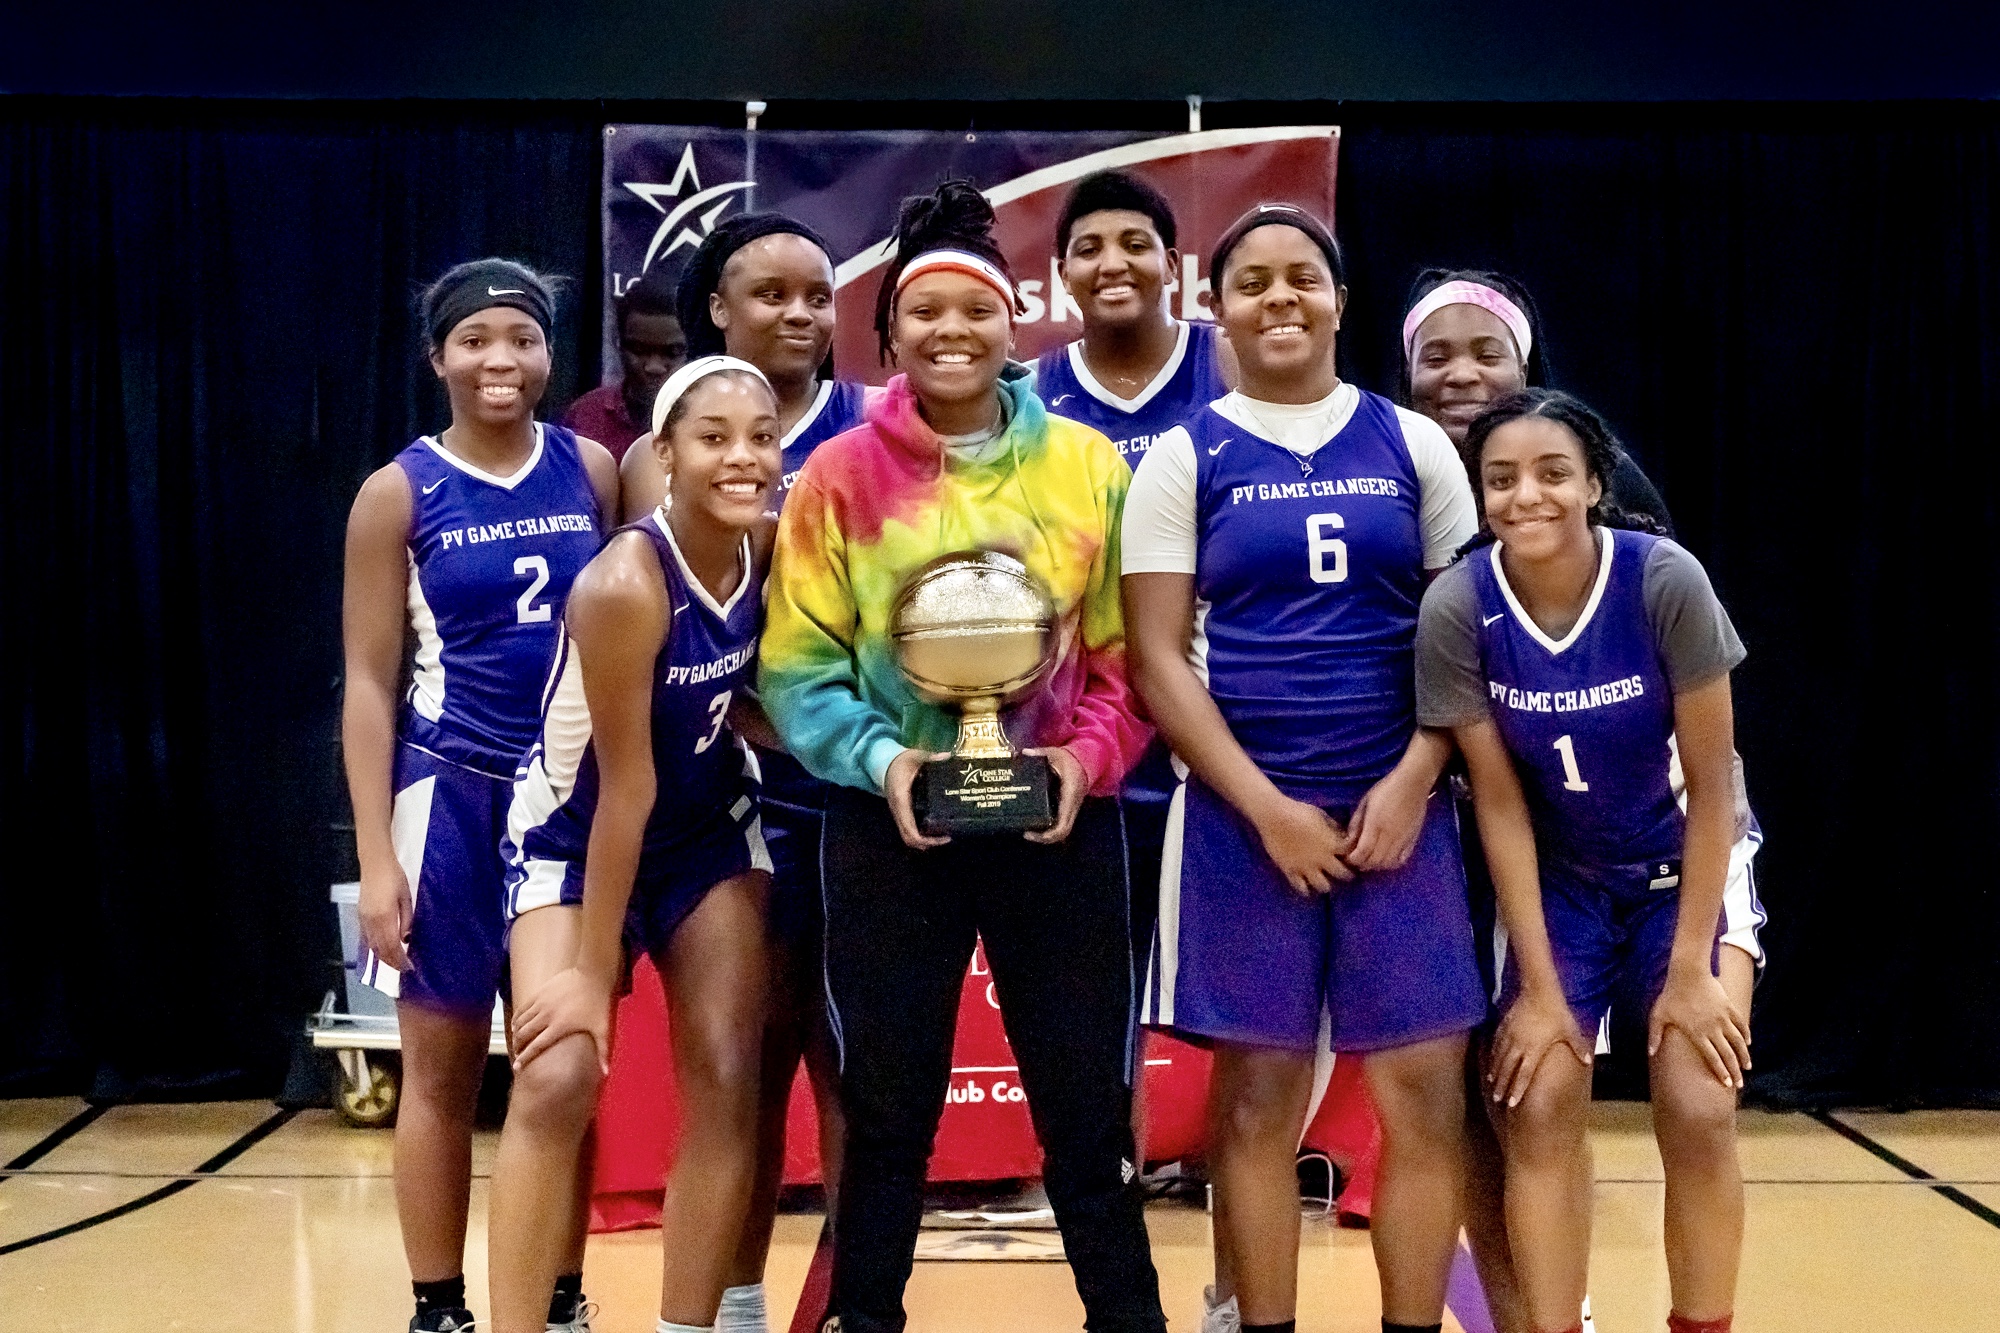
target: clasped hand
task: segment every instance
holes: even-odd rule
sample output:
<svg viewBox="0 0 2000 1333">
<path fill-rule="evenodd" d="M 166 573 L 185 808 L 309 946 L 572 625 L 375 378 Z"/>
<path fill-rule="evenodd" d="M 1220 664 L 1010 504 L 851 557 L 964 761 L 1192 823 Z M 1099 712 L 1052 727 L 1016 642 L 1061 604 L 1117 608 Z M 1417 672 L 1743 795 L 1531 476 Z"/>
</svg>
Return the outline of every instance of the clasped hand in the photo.
<svg viewBox="0 0 2000 1333">
<path fill-rule="evenodd" d="M 1335 883 L 1352 880 L 1357 872 L 1396 869 L 1407 863 L 1422 830 L 1430 788 L 1412 780 L 1400 767 L 1367 790 L 1345 826 L 1315 805 L 1283 796 L 1255 823 L 1265 852 L 1295 890 L 1303 894 L 1330 892 Z"/>
</svg>

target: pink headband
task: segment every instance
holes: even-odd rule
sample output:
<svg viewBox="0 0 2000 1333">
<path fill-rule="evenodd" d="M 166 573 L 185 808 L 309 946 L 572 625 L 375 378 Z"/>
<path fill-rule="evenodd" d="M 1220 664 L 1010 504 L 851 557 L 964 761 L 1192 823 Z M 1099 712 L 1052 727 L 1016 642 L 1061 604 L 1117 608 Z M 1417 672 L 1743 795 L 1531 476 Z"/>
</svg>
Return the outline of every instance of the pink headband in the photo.
<svg viewBox="0 0 2000 1333">
<path fill-rule="evenodd" d="M 1520 359 L 1526 365 L 1532 346 L 1532 336 L 1528 319 L 1520 307 L 1499 291 L 1479 283 L 1467 281 L 1453 281 L 1441 285 L 1425 295 L 1409 312 L 1403 324 L 1403 339 L 1407 358 L 1414 362 L 1415 342 L 1420 326 L 1436 311 L 1450 305 L 1467 304 L 1483 308 L 1498 317 L 1511 333 Z"/>
<path fill-rule="evenodd" d="M 898 278 L 896 288 L 898 293 L 919 275 L 937 271 L 952 271 L 976 278 L 991 285 L 1006 301 L 1010 314 L 1015 310 L 1016 297 L 1012 285 L 997 267 L 981 256 L 960 249 L 940 248 L 920 253 L 907 264 Z"/>
</svg>

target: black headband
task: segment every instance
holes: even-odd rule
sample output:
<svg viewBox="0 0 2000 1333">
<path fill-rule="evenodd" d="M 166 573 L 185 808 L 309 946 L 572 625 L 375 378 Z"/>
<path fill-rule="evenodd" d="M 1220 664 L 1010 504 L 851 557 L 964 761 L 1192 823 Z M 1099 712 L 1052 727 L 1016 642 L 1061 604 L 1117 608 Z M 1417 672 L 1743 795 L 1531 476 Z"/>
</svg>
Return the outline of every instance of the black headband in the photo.
<svg viewBox="0 0 2000 1333">
<path fill-rule="evenodd" d="M 545 340 L 550 339 L 554 312 L 544 283 L 519 266 L 503 260 L 484 260 L 463 266 L 442 289 L 435 292 L 429 302 L 428 331 L 432 347 L 440 346 L 453 328 L 479 311 L 496 307 L 509 307 L 527 314 L 539 324 Z"/>
<path fill-rule="evenodd" d="M 1258 204 L 1239 217 L 1218 239 L 1213 247 L 1210 263 L 1213 282 L 1219 285 L 1230 255 L 1250 232 L 1265 226 L 1276 225 L 1289 226 L 1307 235 L 1321 251 L 1329 266 L 1330 273 L 1336 283 L 1345 283 L 1344 262 L 1336 239 L 1323 221 L 1307 210 L 1292 204 L 1267 202 Z"/>
<path fill-rule="evenodd" d="M 682 273 L 676 292 L 677 315 L 687 341 L 689 359 L 725 353 L 724 333 L 714 325 L 709 312 L 709 297 L 719 288 L 722 272 L 730 258 L 756 240 L 779 234 L 797 235 L 828 254 L 830 264 L 833 258 L 827 242 L 808 225 L 783 214 L 771 212 L 739 215 L 714 229 L 705 239 Z"/>
</svg>

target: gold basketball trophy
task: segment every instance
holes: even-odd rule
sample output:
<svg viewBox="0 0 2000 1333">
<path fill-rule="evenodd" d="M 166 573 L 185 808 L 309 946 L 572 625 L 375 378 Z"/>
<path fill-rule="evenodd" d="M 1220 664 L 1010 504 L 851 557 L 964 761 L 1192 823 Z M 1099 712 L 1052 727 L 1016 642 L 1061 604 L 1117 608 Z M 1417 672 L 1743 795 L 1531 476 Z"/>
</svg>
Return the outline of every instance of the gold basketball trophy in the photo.
<svg viewBox="0 0 2000 1333">
<path fill-rule="evenodd" d="M 1056 612 L 1050 593 L 1020 561 L 998 553 L 965 550 L 932 559 L 909 579 L 891 611 L 891 636 L 900 669 L 922 698 L 960 711 L 959 733 L 951 756 L 923 763 L 911 794 L 922 830 L 932 835 L 1048 829 L 1054 824 L 1053 772 L 1046 755 L 1017 753 L 1007 741 L 999 716 L 1001 708 L 1031 692 L 1049 668 L 1056 650 Z"/>
</svg>

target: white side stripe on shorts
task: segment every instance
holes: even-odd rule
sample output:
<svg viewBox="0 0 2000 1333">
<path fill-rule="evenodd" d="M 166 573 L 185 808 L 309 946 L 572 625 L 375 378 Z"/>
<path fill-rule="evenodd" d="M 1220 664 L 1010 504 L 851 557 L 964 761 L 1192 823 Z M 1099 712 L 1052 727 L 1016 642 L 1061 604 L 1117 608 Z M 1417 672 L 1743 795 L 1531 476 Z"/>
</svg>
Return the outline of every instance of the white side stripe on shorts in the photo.
<svg viewBox="0 0 2000 1333">
<path fill-rule="evenodd" d="M 1157 954 L 1141 1014 L 1141 1023 L 1171 1025 L 1174 1020 L 1174 1000 L 1178 969 L 1178 939 L 1187 785 L 1184 781 L 1177 786 L 1171 799 L 1162 852 L 1157 938 Z"/>
<path fill-rule="evenodd" d="M 399 866 L 404 873 L 414 907 L 418 895 L 437 781 L 435 774 L 419 780 L 396 794 L 393 801 L 391 825 L 392 845 Z M 399 971 L 378 957 L 363 943 L 358 964 L 359 978 L 364 983 L 390 997 L 399 996 Z"/>
</svg>

